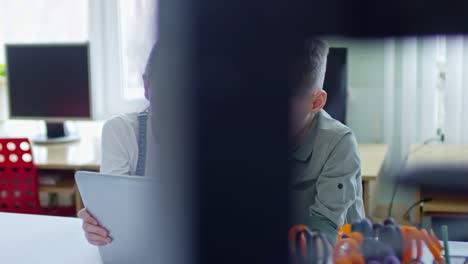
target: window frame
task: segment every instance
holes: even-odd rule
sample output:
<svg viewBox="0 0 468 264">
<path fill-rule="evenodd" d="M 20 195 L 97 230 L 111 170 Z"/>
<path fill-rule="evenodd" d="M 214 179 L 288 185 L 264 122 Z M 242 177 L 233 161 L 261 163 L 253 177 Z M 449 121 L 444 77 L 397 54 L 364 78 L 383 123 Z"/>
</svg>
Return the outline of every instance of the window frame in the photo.
<svg viewBox="0 0 468 264">
<path fill-rule="evenodd" d="M 94 106 L 93 117 L 97 119 L 105 119 L 116 114 L 141 111 L 148 106 L 148 101 L 144 98 L 126 98 L 124 87 L 124 67 L 122 49 L 123 45 L 121 31 L 120 0 L 93 0 L 89 2 L 89 11 L 88 16 L 89 20 L 88 27 L 90 45 L 91 63 L 92 74 L 91 79 L 93 90 Z"/>
</svg>

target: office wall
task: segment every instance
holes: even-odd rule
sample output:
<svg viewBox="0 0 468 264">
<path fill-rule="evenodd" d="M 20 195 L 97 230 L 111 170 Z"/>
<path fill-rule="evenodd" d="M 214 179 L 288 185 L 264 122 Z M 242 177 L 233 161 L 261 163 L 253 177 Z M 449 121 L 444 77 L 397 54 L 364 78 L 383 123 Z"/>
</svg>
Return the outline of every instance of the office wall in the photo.
<svg viewBox="0 0 468 264">
<path fill-rule="evenodd" d="M 348 49 L 348 89 L 347 112 L 346 123 L 353 131 L 359 143 L 384 143 L 384 133 L 383 129 L 384 125 L 384 106 L 385 67 L 384 40 L 356 40 L 340 38 L 325 38 L 331 47 L 343 47 Z M 371 208 L 375 208 L 381 199 L 374 195 L 378 186 L 374 183 L 371 187 Z M 392 186 L 389 182 L 385 186 Z"/>
<path fill-rule="evenodd" d="M 6 94 L 5 79 L 2 77 L 0 77 L 0 122 L 1 122 L 7 119 L 8 117 L 7 105 Z"/>
<path fill-rule="evenodd" d="M 421 46 L 427 44 L 414 38 L 402 39 L 356 39 L 334 38 L 329 37 L 324 39 L 333 47 L 343 47 L 348 48 L 348 89 L 347 124 L 354 132 L 359 143 L 386 143 L 390 145 L 390 151 L 387 155 L 387 159 L 379 176 L 378 183 L 371 187 L 371 208 L 373 208 L 373 215 L 386 212 L 390 202 L 394 185 L 391 180 L 391 174 L 401 166 L 401 161 L 407 151 L 406 146 L 412 143 L 417 143 L 426 136 L 421 131 L 422 116 L 418 101 L 408 97 L 408 93 L 417 93 L 421 87 L 428 84 L 420 81 L 425 78 L 418 78 L 418 74 L 425 73 L 420 68 L 425 57 Z M 395 201 L 395 211 L 405 210 L 415 198 L 414 190 L 399 186 L 398 195 Z"/>
<path fill-rule="evenodd" d="M 369 40 L 361 41 L 348 39 L 332 38 L 324 38 L 333 47 L 344 47 L 348 49 L 348 93 L 347 116 L 346 121 L 348 126 L 353 130 L 359 143 L 383 143 L 383 116 L 384 70 L 384 40 Z"/>
</svg>

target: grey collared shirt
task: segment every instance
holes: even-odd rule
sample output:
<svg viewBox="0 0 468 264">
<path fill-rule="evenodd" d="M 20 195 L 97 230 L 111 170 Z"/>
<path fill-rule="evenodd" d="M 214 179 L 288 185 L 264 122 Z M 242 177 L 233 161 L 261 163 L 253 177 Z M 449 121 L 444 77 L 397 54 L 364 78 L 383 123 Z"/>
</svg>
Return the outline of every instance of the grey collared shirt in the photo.
<svg viewBox="0 0 468 264">
<path fill-rule="evenodd" d="M 315 116 L 302 144 L 292 153 L 291 164 L 292 171 L 290 180 L 293 224 L 306 224 L 312 229 L 317 229 L 325 233 L 331 243 L 335 243 L 337 231 L 344 223 L 351 223 L 362 219 L 364 215 L 362 192 L 362 181 L 360 160 L 357 142 L 351 130 L 347 127 L 331 117 L 323 109 Z"/>
</svg>

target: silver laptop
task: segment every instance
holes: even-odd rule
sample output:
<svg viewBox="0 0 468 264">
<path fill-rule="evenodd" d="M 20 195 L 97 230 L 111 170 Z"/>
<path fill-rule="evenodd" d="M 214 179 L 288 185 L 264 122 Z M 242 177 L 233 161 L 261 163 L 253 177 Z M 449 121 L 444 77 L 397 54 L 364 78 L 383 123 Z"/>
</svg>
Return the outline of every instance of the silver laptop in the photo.
<svg viewBox="0 0 468 264">
<path fill-rule="evenodd" d="M 139 176 L 125 176 L 103 175 L 98 173 L 86 172 L 76 172 L 75 178 L 85 206 L 90 213 L 98 220 L 99 224 L 107 229 L 114 241 L 108 245 L 99 247 L 99 250 L 103 263 L 158 263 L 159 253 L 159 245 L 158 240 L 161 240 L 157 230 L 159 226 L 157 216 L 158 207 L 155 193 L 158 187 L 156 179 Z"/>
</svg>

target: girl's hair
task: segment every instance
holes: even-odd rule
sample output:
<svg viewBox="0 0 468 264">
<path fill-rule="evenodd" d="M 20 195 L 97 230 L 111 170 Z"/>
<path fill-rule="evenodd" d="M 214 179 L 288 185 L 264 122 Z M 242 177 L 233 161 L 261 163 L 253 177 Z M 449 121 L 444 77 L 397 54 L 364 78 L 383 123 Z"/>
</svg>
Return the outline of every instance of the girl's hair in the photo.
<svg viewBox="0 0 468 264">
<path fill-rule="evenodd" d="M 157 43 L 155 43 L 152 47 L 151 51 L 146 64 L 145 69 L 143 76 L 146 80 L 149 80 L 152 74 L 153 74 L 153 70 L 155 70 L 156 66 L 156 60 L 157 54 L 156 56 L 157 50 Z"/>
</svg>

